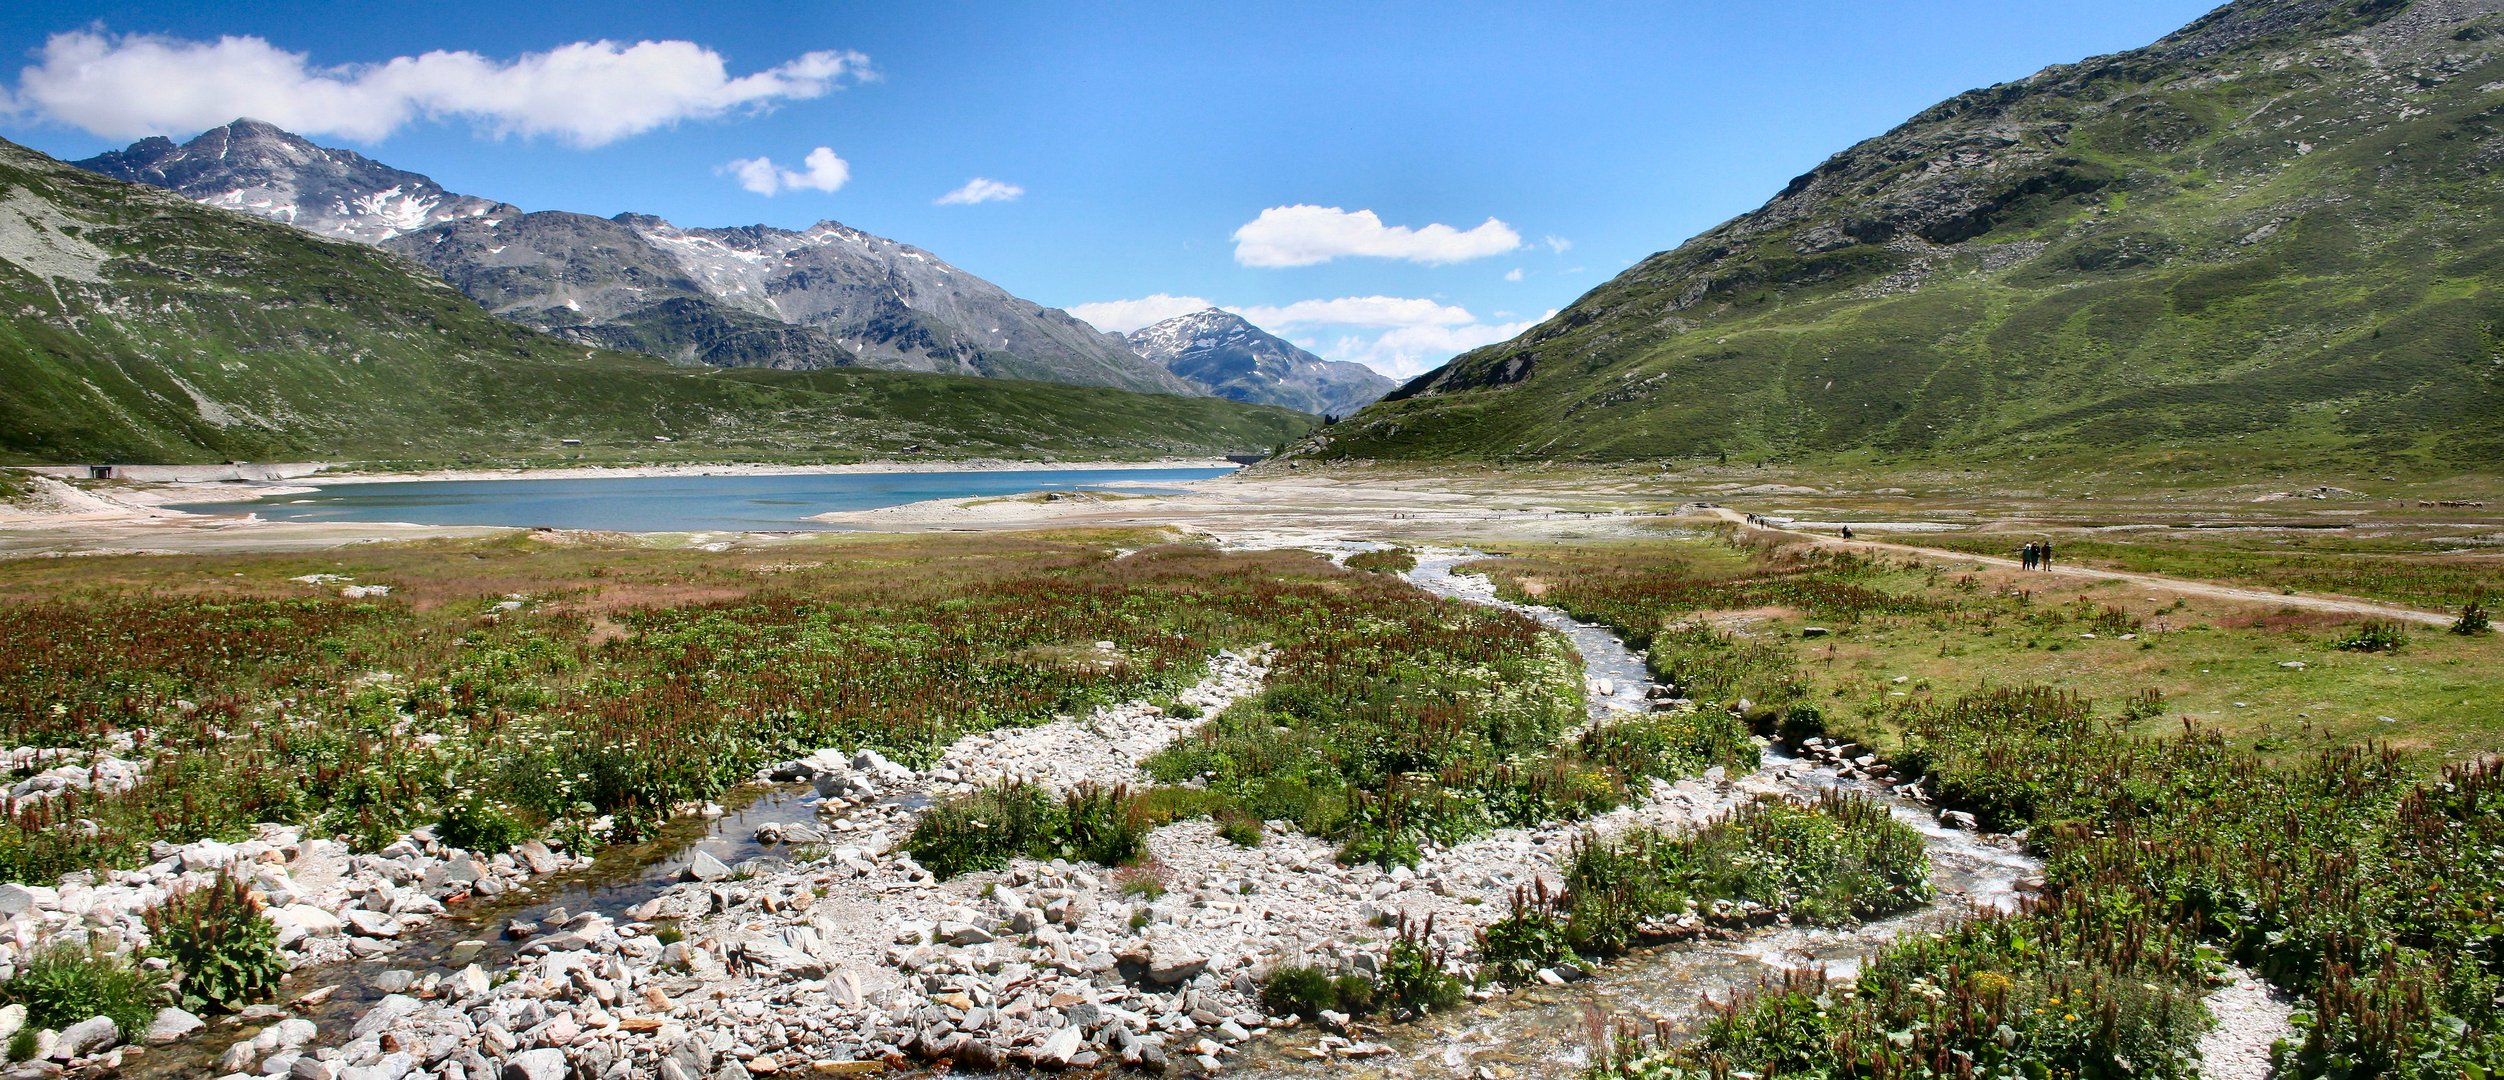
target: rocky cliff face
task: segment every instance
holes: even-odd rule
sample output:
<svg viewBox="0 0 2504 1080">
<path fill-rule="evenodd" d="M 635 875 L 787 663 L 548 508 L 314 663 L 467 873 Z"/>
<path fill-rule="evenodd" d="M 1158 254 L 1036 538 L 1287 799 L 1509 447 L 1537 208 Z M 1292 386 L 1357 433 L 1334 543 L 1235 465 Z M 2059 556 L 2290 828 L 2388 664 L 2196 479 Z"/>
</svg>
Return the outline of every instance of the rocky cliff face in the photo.
<svg viewBox="0 0 2504 1080">
<path fill-rule="evenodd" d="M 391 168 L 349 151 L 325 148 L 262 122 L 239 120 L 179 145 L 158 137 L 76 164 L 91 171 L 172 190 L 200 202 L 279 221 L 327 236 L 378 245 L 421 262 L 498 315 L 582 341 L 643 351 L 685 363 L 805 369 L 844 365 L 1028 379 L 1176 394 L 1200 394 L 1199 387 L 1134 354 L 1125 343 L 1057 311 L 1023 300 L 920 249 L 826 221 L 803 232 L 771 228 L 683 229 L 654 216 L 632 214 L 606 219 L 558 211 L 523 212 L 503 203 L 450 193 L 422 175 Z"/>
<path fill-rule="evenodd" d="M 2504 4 L 2494 0 L 2242 0 L 2140 50 L 2053 67 L 2026 79 L 1961 94 L 1825 161 L 1755 210 L 1639 263 L 1517 339 L 1471 352 L 1408 384 L 1310 450 L 1335 456 L 1629 459 L 1725 453 L 1775 461 L 1844 454 L 2002 458 L 2306 455 L 2468 458 L 2504 454 L 2504 389 L 2496 379 L 2496 326 L 2504 326 L 2504 231 L 2494 215 L 2504 157 Z"/>
<path fill-rule="evenodd" d="M 1321 358 L 1267 332 L 1236 315 L 1214 308 L 1172 318 L 1126 335 L 1129 347 L 1216 395 L 1243 402 L 1280 405 L 1319 415 L 1347 415 L 1383 396 L 1396 384 L 1365 365 Z"/>
</svg>

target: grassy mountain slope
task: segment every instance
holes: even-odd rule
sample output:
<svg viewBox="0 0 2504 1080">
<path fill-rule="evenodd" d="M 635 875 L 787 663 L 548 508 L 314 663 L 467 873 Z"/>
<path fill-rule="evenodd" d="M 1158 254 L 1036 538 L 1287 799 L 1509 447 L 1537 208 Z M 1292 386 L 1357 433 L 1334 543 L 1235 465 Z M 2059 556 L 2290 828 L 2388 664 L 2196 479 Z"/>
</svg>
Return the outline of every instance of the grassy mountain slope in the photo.
<svg viewBox="0 0 2504 1080">
<path fill-rule="evenodd" d="M 1957 97 L 1824 162 L 1761 208 L 1640 263 L 1517 339 L 1465 354 L 1298 450 L 1323 458 L 1515 460 L 1707 459 L 2142 467 L 2333 464 L 2440 471 L 2491 469 L 2504 457 L 2504 226 L 2504 21 L 2497 0 L 2247 0 L 2228 5 L 2145 50 L 2084 61 Z"/>
<path fill-rule="evenodd" d="M 0 458 L 0 462 L 506 458 L 553 452 L 558 439 L 581 438 L 594 453 L 670 440 L 676 456 L 847 456 L 893 452 L 916 443 L 931 453 L 1122 457 L 1267 447 L 1301 434 L 1310 419 L 1286 410 L 1113 390 L 881 372 L 699 371 L 568 343 L 497 319 L 435 277 L 391 255 L 191 203 L 180 196 L 83 172 L 0 141 Z"/>
</svg>

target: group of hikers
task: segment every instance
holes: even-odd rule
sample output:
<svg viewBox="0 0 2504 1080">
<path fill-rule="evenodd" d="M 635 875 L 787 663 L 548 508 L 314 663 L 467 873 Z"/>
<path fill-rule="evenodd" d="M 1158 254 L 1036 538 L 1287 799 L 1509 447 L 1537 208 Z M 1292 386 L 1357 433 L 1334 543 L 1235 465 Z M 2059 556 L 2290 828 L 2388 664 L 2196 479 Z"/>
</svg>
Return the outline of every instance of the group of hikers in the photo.
<svg viewBox="0 0 2504 1080">
<path fill-rule="evenodd" d="M 2028 570 L 2048 569 L 2052 560 L 2052 545 L 2046 540 L 2026 543 L 2020 551 L 2022 568 Z"/>
</svg>

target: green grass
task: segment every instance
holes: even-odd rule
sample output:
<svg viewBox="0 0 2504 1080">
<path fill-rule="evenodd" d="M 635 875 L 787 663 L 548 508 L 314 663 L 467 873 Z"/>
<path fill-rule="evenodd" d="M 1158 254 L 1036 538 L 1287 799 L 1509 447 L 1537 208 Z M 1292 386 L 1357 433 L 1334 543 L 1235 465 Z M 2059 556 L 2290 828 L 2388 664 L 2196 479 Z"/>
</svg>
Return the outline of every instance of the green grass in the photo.
<svg viewBox="0 0 2504 1080">
<path fill-rule="evenodd" d="M 2436 626 L 2397 629 L 2406 644 L 2395 651 L 2354 652 L 2337 647 L 2370 619 L 2200 599 L 2146 586 L 1994 571 L 1967 575 L 1815 551 L 1780 542 L 1749 550 L 1706 539 L 1623 544 L 1524 547 L 1512 558 L 1484 563 L 1512 598 L 1534 598 L 1625 629 L 1630 641 L 1650 649 L 1654 669 L 1697 700 L 1755 705 L 1759 726 L 1796 707 L 1816 716 L 1815 725 L 1884 751 L 1896 745 L 1902 710 L 1999 687 L 2041 685 L 2077 688 L 2146 736 L 2178 731 L 2186 720 L 2270 756 L 2285 757 L 2372 739 L 2432 762 L 2495 750 L 2504 722 L 2504 635 L 2453 635 Z"/>
<path fill-rule="evenodd" d="M 1831 159 L 1763 209 L 1641 262 L 1518 339 L 1476 350 L 1318 436 L 1298 453 L 1310 461 L 1793 463 L 1832 467 L 1896 465 L 2150 488 L 2197 481 L 2214 470 L 2355 468 L 2413 476 L 2493 475 L 2504 441 L 2504 227 L 2487 211 L 2504 193 L 2487 159 L 2494 136 L 2489 85 L 2504 75 L 2495 16 L 2456 36 L 2452 25 L 2394 19 L 2372 31 L 2408 39 L 2360 46 L 2332 40 L 2348 23 L 2322 8 L 2283 16 L 2310 27 L 2186 55 L 2116 53 L 1966 95 Z M 2382 80 L 2388 54 L 2452 69 L 2443 80 L 2400 94 Z"/>
<path fill-rule="evenodd" d="M 85 173 L 12 145 L 0 144 L 0 190 L 59 209 L 61 234 L 104 253 L 98 281 L 57 288 L 12 264 L 0 265 L 0 298 L 13 314 L 0 322 L 0 462 L 174 462 L 336 460 L 479 465 L 746 460 L 845 461 L 877 456 L 1126 458 L 1259 450 L 1300 435 L 1314 420 L 1300 413 L 1223 401 L 1013 381 L 852 370 L 801 371 L 676 369 L 660 359 L 581 347 L 500 320 L 421 270 L 392 256 Z"/>
<path fill-rule="evenodd" d="M 1664 677 L 1749 698 L 1757 725 L 1843 738 L 1875 749 L 1940 801 L 1999 829 L 2024 829 L 2047 861 L 2045 894 L 2022 909 L 1888 949 L 1848 991 L 1793 978 L 1725 1004 L 1691 1040 L 1639 1041 L 1605 1070 L 1628 1076 L 1674 1076 L 1679 1069 L 1883 1077 L 1932 1075 L 1942 1062 L 1972 1060 L 1976 1075 L 2190 1076 L 2205 978 L 2219 958 L 2233 958 L 2305 1001 L 2296 1042 L 2279 1059 L 2280 1076 L 2464 1076 L 2504 1061 L 2503 973 L 2495 968 L 2504 767 L 2493 754 L 2504 734 L 2495 639 L 2411 628 L 2396 651 L 2339 649 L 2358 629 L 2351 621 L 2212 602 L 2131 599 L 2116 593 L 2030 595 L 2035 576 L 1997 572 L 1969 577 L 1797 550 L 1777 540 L 1737 550 L 1677 542 L 1539 549 L 1490 565 L 1509 596 L 1529 593 L 1655 641 L 1651 660 Z M 2222 684 L 2255 700 L 2213 719 L 2199 708 Z M 2323 701 L 2391 713 L 2402 725 L 2346 716 Z M 1720 637 L 1689 641 L 1673 628 L 1701 623 Z"/>
<path fill-rule="evenodd" d="M 2081 537 L 2062 530 L 2049 530 L 2062 563 L 2200 580 L 2264 590 L 2353 597 L 2434 611 L 2457 611 L 2471 601 L 2504 597 L 2504 554 L 2486 550 L 2475 537 L 2454 532 L 2425 536 L 2414 535 L 2351 537 L 2325 530 L 2287 530 L 2228 541 L 2167 531 L 2107 540 Z M 1968 553 L 2009 556 L 2033 535 L 1910 534 L 1899 542 Z"/>
</svg>

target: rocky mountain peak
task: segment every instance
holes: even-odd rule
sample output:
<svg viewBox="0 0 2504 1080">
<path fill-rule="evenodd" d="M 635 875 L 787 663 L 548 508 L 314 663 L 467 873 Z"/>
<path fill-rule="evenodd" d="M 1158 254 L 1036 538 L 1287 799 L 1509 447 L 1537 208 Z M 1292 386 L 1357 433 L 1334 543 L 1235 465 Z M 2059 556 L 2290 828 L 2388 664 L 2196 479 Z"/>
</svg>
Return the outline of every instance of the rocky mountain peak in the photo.
<svg viewBox="0 0 2504 1080">
<path fill-rule="evenodd" d="M 196 201 L 287 223 L 318 234 L 379 245 L 422 263 L 499 316 L 584 341 L 693 363 L 804 368 L 849 365 L 1027 379 L 1175 394 L 1194 394 L 1194 384 L 1137 355 L 1118 338 L 1019 297 L 917 248 L 826 220 L 799 232 L 767 225 L 689 229 L 641 212 L 603 218 L 560 211 L 525 213 L 507 204 L 446 192 L 430 179 L 345 150 L 323 147 L 264 122 L 241 119 L 180 144 L 158 138 L 76 164 L 91 171 L 172 190 Z"/>
<path fill-rule="evenodd" d="M 1240 401 L 1281 405 L 1323 415 L 1350 413 L 1393 389 L 1393 382 L 1361 364 L 1327 361 L 1267 332 L 1235 313 L 1209 308 L 1168 319 L 1127 334 L 1126 341 L 1143 356 L 1222 397 Z"/>
<path fill-rule="evenodd" d="M 121 179 L 169 189 L 202 203 L 287 223 L 321 235 L 371 244 L 440 222 L 519 212 L 506 204 L 448 192 L 426 176 L 389 167 L 352 151 L 323 147 L 265 121 L 241 118 L 178 145 L 162 136 L 143 139 L 128 148 L 73 163 L 80 168 Z"/>
</svg>

